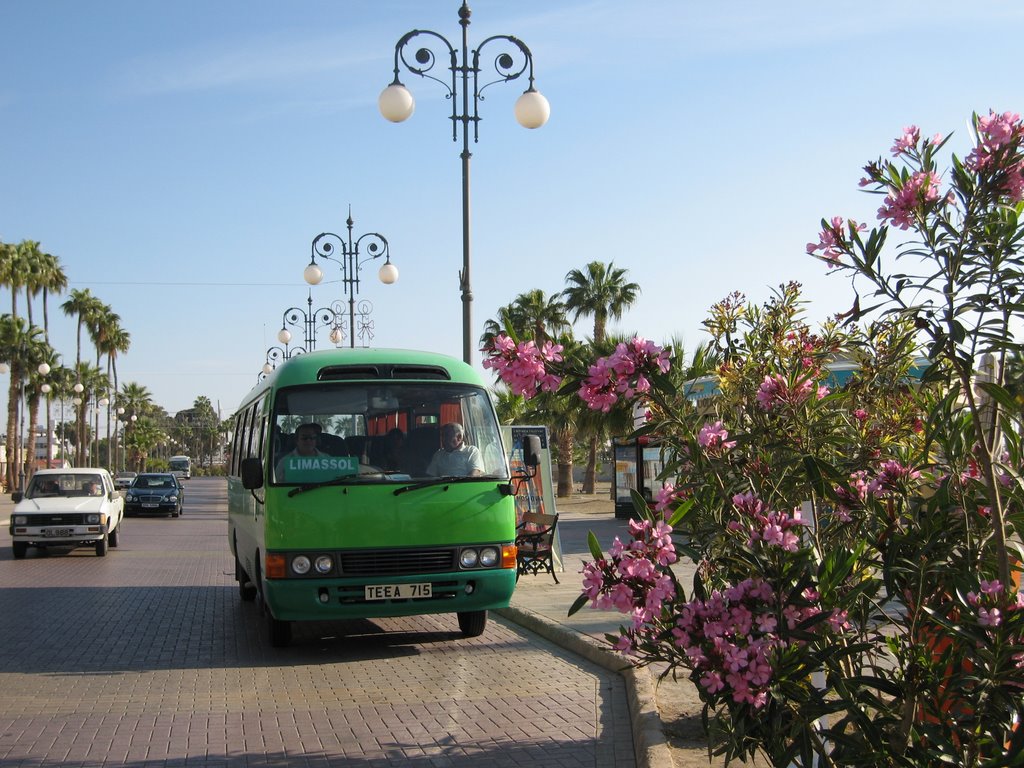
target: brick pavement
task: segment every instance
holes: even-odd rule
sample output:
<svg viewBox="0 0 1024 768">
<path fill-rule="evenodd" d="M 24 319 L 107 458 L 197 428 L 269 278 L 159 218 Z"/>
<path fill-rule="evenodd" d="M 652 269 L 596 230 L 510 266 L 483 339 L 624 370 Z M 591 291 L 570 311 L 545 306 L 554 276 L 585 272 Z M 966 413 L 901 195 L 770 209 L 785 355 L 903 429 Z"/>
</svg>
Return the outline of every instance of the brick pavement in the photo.
<svg viewBox="0 0 1024 768">
<path fill-rule="evenodd" d="M 346 622 L 302 628 L 290 649 L 269 648 L 252 605 L 239 603 L 224 542 L 224 513 L 196 514 L 187 502 L 185 516 L 177 519 L 127 519 L 120 546 L 101 559 L 86 549 L 12 559 L 7 534 L 0 535 L 0 763 L 4 768 L 56 766 L 378 766 L 520 766 L 630 766 L 636 764 L 625 679 L 507 621 L 495 618 L 481 638 L 462 639 L 453 616 Z"/>
</svg>

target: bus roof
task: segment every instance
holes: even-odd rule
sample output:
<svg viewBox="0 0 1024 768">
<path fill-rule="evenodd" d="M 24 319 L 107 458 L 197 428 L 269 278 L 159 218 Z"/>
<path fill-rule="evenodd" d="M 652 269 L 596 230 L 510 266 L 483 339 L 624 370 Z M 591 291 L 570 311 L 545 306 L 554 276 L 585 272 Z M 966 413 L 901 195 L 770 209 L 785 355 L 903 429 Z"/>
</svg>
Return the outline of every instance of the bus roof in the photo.
<svg viewBox="0 0 1024 768">
<path fill-rule="evenodd" d="M 289 386 L 319 381 L 428 380 L 443 380 L 486 387 L 486 383 L 478 371 L 459 359 L 438 353 L 413 350 L 373 348 L 335 348 L 292 356 L 270 373 L 243 398 L 242 404 L 248 403 L 261 392 L 273 387 Z"/>
</svg>

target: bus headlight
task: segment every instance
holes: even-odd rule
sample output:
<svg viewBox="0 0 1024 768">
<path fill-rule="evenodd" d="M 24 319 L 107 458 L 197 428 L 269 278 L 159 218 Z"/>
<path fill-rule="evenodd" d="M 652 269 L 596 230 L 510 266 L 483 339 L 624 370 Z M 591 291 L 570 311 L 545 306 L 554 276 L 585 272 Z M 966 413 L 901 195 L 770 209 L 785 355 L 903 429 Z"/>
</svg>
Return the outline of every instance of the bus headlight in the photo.
<svg viewBox="0 0 1024 768">
<path fill-rule="evenodd" d="M 324 575 L 329 574 L 333 569 L 333 561 L 331 557 L 327 555 L 322 555 L 317 557 L 314 566 L 317 573 Z"/>
<path fill-rule="evenodd" d="M 298 555 L 292 559 L 291 566 L 293 572 L 299 575 L 305 575 L 309 573 L 311 566 L 311 562 L 308 556 L 302 555 Z"/>
<path fill-rule="evenodd" d="M 485 547 L 480 550 L 479 559 L 480 564 L 482 567 L 491 568 L 496 566 L 499 561 L 499 552 L 497 548 L 493 547 Z"/>
<path fill-rule="evenodd" d="M 464 568 L 473 568 L 477 566 L 479 558 L 478 553 L 476 549 L 466 548 L 468 549 L 463 549 L 460 555 L 460 565 Z"/>
</svg>

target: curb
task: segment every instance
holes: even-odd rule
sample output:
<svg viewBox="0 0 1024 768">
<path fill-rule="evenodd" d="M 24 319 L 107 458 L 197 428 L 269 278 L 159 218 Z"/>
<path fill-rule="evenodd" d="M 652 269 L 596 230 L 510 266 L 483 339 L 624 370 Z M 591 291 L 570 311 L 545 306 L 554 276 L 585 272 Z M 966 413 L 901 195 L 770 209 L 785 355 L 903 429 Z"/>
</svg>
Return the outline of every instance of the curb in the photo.
<svg viewBox="0 0 1024 768">
<path fill-rule="evenodd" d="M 653 682 L 647 668 L 635 668 L 617 654 L 600 645 L 590 637 L 569 629 L 535 612 L 523 608 L 510 607 L 492 610 L 498 615 L 606 669 L 621 674 L 626 686 L 636 760 L 638 768 L 674 768 L 663 725 L 657 709 Z"/>
</svg>

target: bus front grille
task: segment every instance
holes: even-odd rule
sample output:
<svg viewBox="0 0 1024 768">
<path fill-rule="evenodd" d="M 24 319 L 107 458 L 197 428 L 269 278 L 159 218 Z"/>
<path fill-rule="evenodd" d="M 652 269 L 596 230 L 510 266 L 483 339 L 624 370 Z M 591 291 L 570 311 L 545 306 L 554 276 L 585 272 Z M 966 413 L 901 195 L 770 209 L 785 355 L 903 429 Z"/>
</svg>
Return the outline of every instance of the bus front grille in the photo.
<svg viewBox="0 0 1024 768">
<path fill-rule="evenodd" d="M 396 576 L 418 574 L 449 572 L 457 569 L 456 550 L 449 548 L 442 549 L 412 549 L 390 550 L 352 551 L 340 553 L 341 573 L 345 576 Z"/>
</svg>

